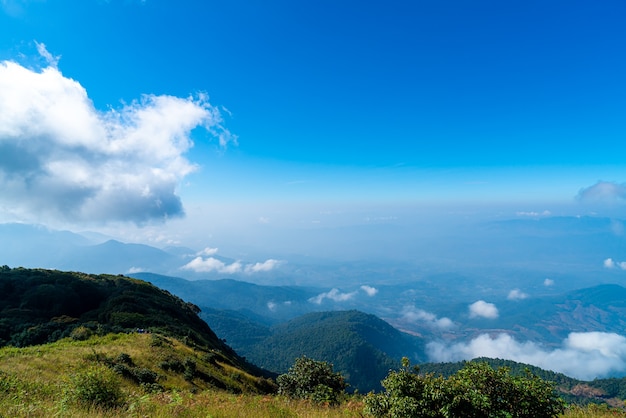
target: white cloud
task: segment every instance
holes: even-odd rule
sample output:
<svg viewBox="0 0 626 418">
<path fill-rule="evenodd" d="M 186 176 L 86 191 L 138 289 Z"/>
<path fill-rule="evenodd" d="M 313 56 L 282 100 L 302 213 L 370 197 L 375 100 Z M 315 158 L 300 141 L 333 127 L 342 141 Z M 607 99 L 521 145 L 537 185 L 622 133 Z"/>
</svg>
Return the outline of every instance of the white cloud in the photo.
<svg viewBox="0 0 626 418">
<path fill-rule="evenodd" d="M 402 319 L 409 322 L 419 322 L 424 323 L 430 327 L 444 330 L 454 327 L 453 321 L 446 317 L 439 318 L 434 314 L 417 308 L 413 306 L 405 306 L 402 312 Z"/>
<path fill-rule="evenodd" d="M 185 270 L 190 270 L 201 273 L 215 272 L 229 274 L 240 273 L 242 270 L 242 266 L 241 262 L 237 261 L 230 264 L 227 264 L 220 260 L 213 257 L 205 258 L 198 256 L 181 268 Z"/>
<path fill-rule="evenodd" d="M 261 263 L 249 264 L 244 265 L 241 261 L 236 261 L 230 264 L 227 264 L 220 260 L 213 257 L 203 258 L 202 256 L 198 256 L 180 268 L 184 270 L 190 270 L 199 273 L 206 273 L 215 272 L 225 274 L 230 274 L 245 273 L 250 274 L 270 271 L 279 266 L 282 262 L 277 260 L 269 259 Z"/>
<path fill-rule="evenodd" d="M 375 288 L 367 285 L 363 285 L 360 287 L 368 296 L 372 297 L 374 296 L 378 293 L 378 289 Z"/>
<path fill-rule="evenodd" d="M 533 365 L 546 369 L 556 371 L 583 380 L 589 380 L 599 377 L 605 377 L 612 374 L 626 372 L 626 337 L 612 333 L 591 332 L 587 333 L 572 333 L 562 342 L 561 347 L 551 350 L 532 342 L 520 342 L 507 334 L 500 334 L 494 337 L 483 334 L 465 343 L 457 343 L 449 345 L 438 342 L 432 342 L 427 345 L 427 351 L 430 361 L 443 362 L 469 360 L 478 357 L 502 358 Z"/>
<path fill-rule="evenodd" d="M 128 271 L 127 273 L 130 274 L 142 272 L 148 271 L 149 270 L 141 267 L 131 267 Z"/>
<path fill-rule="evenodd" d="M 522 300 L 528 298 L 528 294 L 527 294 L 523 292 L 519 289 L 514 289 L 509 292 L 509 293 L 507 297 L 508 300 Z"/>
<path fill-rule="evenodd" d="M 328 292 L 322 293 L 316 296 L 309 299 L 309 302 L 313 303 L 320 304 L 325 300 L 323 299 L 328 299 L 332 300 L 336 302 L 340 302 L 347 301 L 353 298 L 357 293 L 356 291 L 347 293 L 341 293 L 338 288 L 333 288 Z"/>
<path fill-rule="evenodd" d="M 589 187 L 580 189 L 577 198 L 582 201 L 593 202 L 608 202 L 626 199 L 626 183 L 619 184 L 619 183 L 604 181 L 598 181 L 597 183 Z"/>
<path fill-rule="evenodd" d="M 223 126 L 219 110 L 209 103 L 206 94 L 185 98 L 169 96 L 146 95 L 118 109 L 97 110 L 80 83 L 63 75 L 55 66 L 58 58 L 49 53 L 43 44 L 36 45 L 49 64 L 40 71 L 31 70 L 11 61 L 0 61 L 0 190 L 0 208 L 10 208 L 10 215 L 29 221 L 45 221 L 51 219 L 64 219 L 76 222 L 129 221 L 141 224 L 151 220 L 162 220 L 183 215 L 183 207 L 177 189 L 183 178 L 197 168 L 184 155 L 193 145 L 190 134 L 195 127 L 202 127 L 218 138 L 222 146 L 235 139 Z"/>
<path fill-rule="evenodd" d="M 499 313 L 497 307 L 493 304 L 480 300 L 475 302 L 469 306 L 469 314 L 470 318 L 482 317 L 489 319 L 494 319 L 498 317 Z"/>
<path fill-rule="evenodd" d="M 554 285 L 555 281 L 549 278 L 546 278 L 543 283 L 545 285 L 543 286 L 549 287 Z"/>
<path fill-rule="evenodd" d="M 218 248 L 205 247 L 202 251 L 201 251 L 196 254 L 199 256 L 210 256 L 214 255 L 218 252 Z"/>
<path fill-rule="evenodd" d="M 520 211 L 516 212 L 517 217 L 518 216 L 534 217 L 545 216 L 550 216 L 551 212 L 549 210 L 545 210 L 541 212 L 529 211 Z"/>
<path fill-rule="evenodd" d="M 41 57 L 45 59 L 48 65 L 56 69 L 58 67 L 58 63 L 61 57 L 59 56 L 53 56 L 46 48 L 45 44 L 34 41 L 38 52 L 41 56 Z"/>
<path fill-rule="evenodd" d="M 617 267 L 618 267 L 623 270 L 626 270 L 626 263 L 625 261 L 617 262 L 612 259 L 613 258 L 608 258 L 603 261 L 603 266 L 606 268 L 611 269 Z"/>
<path fill-rule="evenodd" d="M 270 300 L 267 304 L 268 309 L 273 312 L 275 312 L 277 308 L 277 304 L 275 302 L 271 301 Z"/>
<path fill-rule="evenodd" d="M 278 260 L 273 259 L 269 259 L 261 263 L 259 262 L 252 264 L 245 266 L 245 272 L 248 273 L 267 272 L 272 270 L 279 266 L 282 262 Z"/>
</svg>

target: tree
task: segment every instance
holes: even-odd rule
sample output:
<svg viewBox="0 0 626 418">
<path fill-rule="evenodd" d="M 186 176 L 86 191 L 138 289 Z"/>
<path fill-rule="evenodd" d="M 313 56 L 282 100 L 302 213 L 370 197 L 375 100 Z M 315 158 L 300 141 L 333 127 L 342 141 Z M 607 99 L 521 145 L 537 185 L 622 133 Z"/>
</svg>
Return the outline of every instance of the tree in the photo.
<svg viewBox="0 0 626 418">
<path fill-rule="evenodd" d="M 402 370 L 390 372 L 382 384 L 386 391 L 381 394 L 370 394 L 365 398 L 366 412 L 376 417 L 421 417 L 444 418 L 462 417 L 509 418 L 552 418 L 557 416 L 563 411 L 564 403 L 555 393 L 553 383 L 545 381 L 527 372 L 525 376 L 512 376 L 507 368 L 492 369 L 487 363 L 469 363 L 454 375 L 447 379 L 429 374 L 425 375 L 419 374 L 419 369 L 410 370 L 408 359 L 404 358 Z"/>
<path fill-rule="evenodd" d="M 313 360 L 304 356 L 296 359 L 293 366 L 289 369 L 288 373 L 279 375 L 277 381 L 279 386 L 278 393 L 284 395 L 294 398 L 307 399 L 322 403 L 337 404 L 339 400 L 339 396 L 344 393 L 347 385 L 342 375 L 338 372 L 334 372 L 332 364 L 325 362 Z"/>
</svg>

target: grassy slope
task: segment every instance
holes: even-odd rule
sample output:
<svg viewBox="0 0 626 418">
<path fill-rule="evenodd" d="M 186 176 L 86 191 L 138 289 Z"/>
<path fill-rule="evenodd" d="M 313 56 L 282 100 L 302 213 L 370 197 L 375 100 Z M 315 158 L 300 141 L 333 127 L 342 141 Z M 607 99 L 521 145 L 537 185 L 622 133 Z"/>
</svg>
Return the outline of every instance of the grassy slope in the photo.
<svg viewBox="0 0 626 418">
<path fill-rule="evenodd" d="M 205 352 L 196 350 L 171 337 L 165 340 L 158 336 L 147 334 L 112 334 L 105 336 L 95 336 L 85 341 L 66 339 L 44 345 L 21 348 L 7 347 L 0 349 L 0 417 L 15 417 L 47 418 L 51 416 L 79 418 L 86 417 L 145 417 L 168 418 L 173 416 L 186 417 L 255 417 L 259 418 L 290 417 L 330 418 L 337 417 L 363 417 L 363 405 L 359 397 L 350 397 L 337 408 L 317 406 L 305 401 L 296 401 L 277 396 L 255 394 L 254 385 L 258 378 L 242 373 L 219 361 L 207 362 Z M 94 367 L 104 368 L 105 359 L 117 359 L 121 353 L 127 354 L 136 366 L 157 371 L 159 375 L 158 383 L 163 386 L 163 390 L 156 392 L 147 391 L 130 380 L 117 375 L 115 377 L 120 384 L 124 395 L 124 404 L 112 409 L 95 408 L 71 402 L 71 395 L 76 389 L 72 377 Z M 193 358 L 199 371 L 206 375 L 218 376 L 231 385 L 230 392 L 217 389 L 209 382 L 197 377 L 188 382 L 180 373 L 160 369 L 159 364 L 174 357 L 181 358 Z M 563 415 L 569 418 L 606 417 L 626 416 L 625 413 L 600 409 L 574 408 Z M 238 394 L 232 391 L 248 391 Z"/>
</svg>

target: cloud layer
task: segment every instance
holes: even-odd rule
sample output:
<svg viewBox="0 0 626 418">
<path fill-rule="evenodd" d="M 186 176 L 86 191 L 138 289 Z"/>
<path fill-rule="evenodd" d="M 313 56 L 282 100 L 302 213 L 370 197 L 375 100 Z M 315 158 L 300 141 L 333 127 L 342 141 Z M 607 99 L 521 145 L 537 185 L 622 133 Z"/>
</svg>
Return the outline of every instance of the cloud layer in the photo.
<svg viewBox="0 0 626 418">
<path fill-rule="evenodd" d="M 273 259 L 269 259 L 263 262 L 259 262 L 252 264 L 244 264 L 239 261 L 232 262 L 230 265 L 218 259 L 213 257 L 204 258 L 199 255 L 180 269 L 193 271 L 199 273 L 208 273 L 215 272 L 223 274 L 237 274 L 242 273 L 249 274 L 270 271 L 278 267 L 281 263 L 281 261 Z"/>
<path fill-rule="evenodd" d="M 223 146 L 233 138 L 223 126 L 220 112 L 209 103 L 206 94 L 188 98 L 147 95 L 119 109 L 112 109 L 102 112 L 95 109 L 85 89 L 76 81 L 66 77 L 56 68 L 56 58 L 48 53 L 41 43 L 38 48 L 51 65 L 38 72 L 9 61 L 0 61 L 0 190 L 0 212 L 25 220 L 39 220 L 43 217 L 60 218 L 75 221 L 130 221 L 142 223 L 155 219 L 162 220 L 183 215 L 183 206 L 176 190 L 182 179 L 197 168 L 184 156 L 193 144 L 190 135 L 194 128 L 203 127 L 217 137 Z"/>
<path fill-rule="evenodd" d="M 533 365 L 558 372 L 583 380 L 591 380 L 598 377 L 603 377 L 626 372 L 626 337 L 613 333 L 590 332 L 586 333 L 572 333 L 562 342 L 561 347 L 551 350 L 532 342 L 520 342 L 507 334 L 500 334 L 494 337 L 484 333 L 468 342 L 449 345 L 438 342 L 432 342 L 427 345 L 429 360 L 439 362 L 446 362 L 468 360 L 478 357 L 502 358 Z"/>
<path fill-rule="evenodd" d="M 455 326 L 452 320 L 446 317 L 439 318 L 434 314 L 421 309 L 419 309 L 413 306 L 405 306 L 402 312 L 402 319 L 409 322 L 416 323 L 423 323 L 432 328 L 443 330 L 450 329 Z"/>
</svg>

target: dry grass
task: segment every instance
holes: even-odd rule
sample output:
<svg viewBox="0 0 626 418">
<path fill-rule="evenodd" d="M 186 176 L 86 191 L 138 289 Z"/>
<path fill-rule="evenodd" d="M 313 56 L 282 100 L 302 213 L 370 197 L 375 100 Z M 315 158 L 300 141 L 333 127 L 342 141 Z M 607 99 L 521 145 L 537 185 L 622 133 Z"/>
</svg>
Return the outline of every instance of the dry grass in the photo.
<svg viewBox="0 0 626 418">
<path fill-rule="evenodd" d="M 310 418 L 342 418 L 363 417 L 363 404 L 358 396 L 351 398 L 337 407 L 320 406 L 306 401 L 297 401 L 277 396 L 246 394 L 239 395 L 218 390 L 201 381 L 186 382 L 180 374 L 168 373 L 156 367 L 163 356 L 176 356 L 197 359 L 199 366 L 208 373 L 222 373 L 233 386 L 239 385 L 245 389 L 253 377 L 227 365 L 215 366 L 214 370 L 202 362 L 202 354 L 175 340 L 171 340 L 164 346 L 155 347 L 151 336 L 144 334 L 120 334 L 92 338 L 86 341 L 63 340 L 52 344 L 25 348 L 0 348 L 0 418 L 11 417 L 46 418 L 53 417 L 66 418 L 100 418 L 143 417 L 168 418 L 172 417 L 191 418 L 231 418 L 240 417 L 273 418 L 297 417 Z M 94 365 L 94 358 L 115 357 L 121 353 L 129 354 L 137 366 L 159 371 L 160 376 L 159 382 L 166 389 L 162 393 L 148 393 L 135 384 L 116 375 L 124 395 L 124 404 L 117 408 L 106 410 L 77 404 L 71 401 L 72 381 L 71 376 Z M 563 414 L 563 418 L 626 417 L 626 412 L 605 407 L 571 407 Z"/>
</svg>

